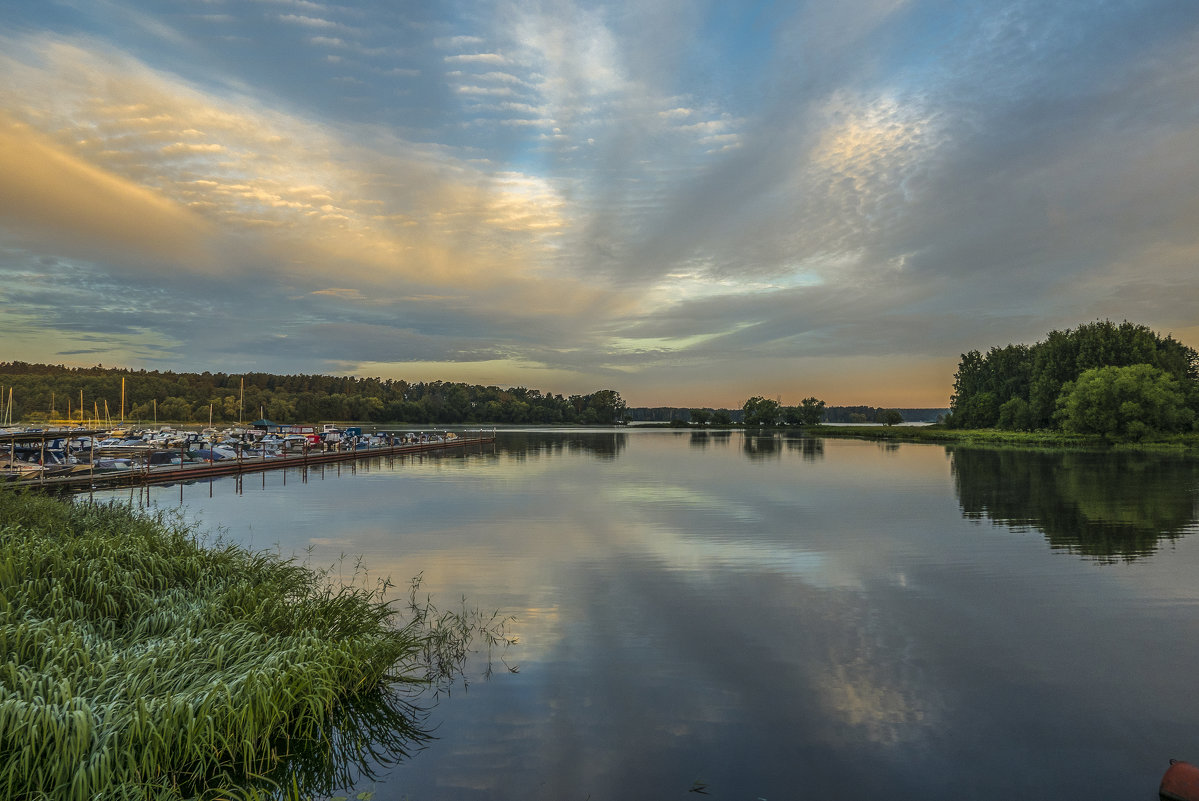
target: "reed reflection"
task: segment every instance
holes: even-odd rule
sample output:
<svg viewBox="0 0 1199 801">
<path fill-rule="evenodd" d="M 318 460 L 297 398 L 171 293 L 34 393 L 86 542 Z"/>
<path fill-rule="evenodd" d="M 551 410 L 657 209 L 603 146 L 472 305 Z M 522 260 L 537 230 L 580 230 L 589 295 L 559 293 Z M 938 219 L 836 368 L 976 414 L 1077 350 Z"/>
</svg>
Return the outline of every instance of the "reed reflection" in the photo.
<svg viewBox="0 0 1199 801">
<path fill-rule="evenodd" d="M 1192 459 L 1139 453 L 1052 452 L 958 448 L 949 450 L 956 490 L 963 515 L 972 520 L 985 518 L 1015 528 L 1030 526 L 1043 531 L 1052 546 L 1102 561 L 1132 560 L 1154 553 L 1163 539 L 1172 541 L 1192 531 L 1196 520 L 1196 501 L 1199 496 L 1199 462 Z"/>
<path fill-rule="evenodd" d="M 286 798 L 325 798 L 354 787 L 377 782 L 385 778 L 390 770 L 422 749 L 433 737 L 428 717 L 436 701 L 413 698 L 409 690 L 392 686 L 375 690 L 335 707 L 319 738 L 304 741 L 284 738 L 277 744 L 277 752 L 283 756 L 280 766 L 266 779 L 255 782 L 243 777 L 241 785 L 266 790 L 277 786 Z"/>
<path fill-rule="evenodd" d="M 392 680 L 347 697 L 332 707 L 314 736 L 302 738 L 282 734 L 271 750 L 281 758 L 269 777 L 241 776 L 242 787 L 260 789 L 282 788 L 282 798 L 322 798 L 384 779 L 393 768 L 413 756 L 435 737 L 429 719 L 439 700 L 460 685 L 464 689 L 469 686 L 468 665 L 482 666 L 482 678 L 490 681 L 496 659 L 514 674 L 518 669 L 504 660 L 503 654 L 518 641 L 508 631 L 515 618 L 503 616 L 498 610 L 488 615 L 463 603 L 461 610 L 439 609 L 427 594 L 422 597 L 420 576 L 410 582 L 405 629 L 419 640 L 418 653 L 404 662 Z"/>
</svg>

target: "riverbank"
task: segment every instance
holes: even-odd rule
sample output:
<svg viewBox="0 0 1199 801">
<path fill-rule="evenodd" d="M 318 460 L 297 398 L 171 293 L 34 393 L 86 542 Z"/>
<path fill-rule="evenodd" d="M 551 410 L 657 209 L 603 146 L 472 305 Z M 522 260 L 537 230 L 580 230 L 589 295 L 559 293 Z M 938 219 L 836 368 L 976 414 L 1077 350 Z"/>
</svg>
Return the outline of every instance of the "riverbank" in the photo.
<svg viewBox="0 0 1199 801">
<path fill-rule="evenodd" d="M 346 755 L 332 752 L 362 747 L 362 737 L 345 737 L 346 726 L 370 728 L 371 750 L 400 752 L 426 737 L 401 688 L 426 682 L 429 651 L 439 647 L 422 615 L 404 627 L 395 626 L 392 606 L 382 599 L 389 583 L 370 588 L 332 584 L 326 574 L 268 553 L 253 553 L 229 544 L 203 545 L 189 529 L 164 517 L 141 515 L 124 506 L 64 502 L 37 494 L 0 490 L 0 651 L 0 797 L 82 799 L 119 796 L 151 799 L 269 797 L 281 786 L 326 793 L 338 783 Z"/>
<path fill-rule="evenodd" d="M 1199 451 L 1199 433 L 1178 434 L 1145 441 L 1110 441 L 1101 436 L 1071 434 L 1052 431 L 1007 431 L 995 429 L 948 429 L 937 425 L 920 427 L 910 426 L 836 426 L 822 425 L 805 429 L 811 436 L 973 445 L 1000 445 L 1034 447 L 1164 451 Z"/>
</svg>

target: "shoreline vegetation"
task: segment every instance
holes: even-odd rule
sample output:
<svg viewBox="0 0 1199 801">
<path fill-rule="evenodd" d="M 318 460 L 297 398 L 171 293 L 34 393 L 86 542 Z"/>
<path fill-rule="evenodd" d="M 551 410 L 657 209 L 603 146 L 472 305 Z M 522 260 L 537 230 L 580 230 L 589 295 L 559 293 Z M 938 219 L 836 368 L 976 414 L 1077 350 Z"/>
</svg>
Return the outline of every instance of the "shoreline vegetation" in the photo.
<svg viewBox="0 0 1199 801">
<path fill-rule="evenodd" d="M 1101 435 L 1074 434 L 1050 430 L 1028 431 L 1009 431 L 988 428 L 972 429 L 951 429 L 941 425 L 921 426 L 831 426 L 823 425 L 808 429 L 807 433 L 812 436 L 870 439 L 877 440 L 989 446 L 1012 446 L 1077 449 L 1132 450 L 1199 450 L 1199 432 L 1164 435 L 1157 438 L 1132 441 L 1107 438 Z"/>
<path fill-rule="evenodd" d="M 711 433 L 734 430 L 750 432 L 779 433 L 816 438 L 838 438 L 901 442 L 920 442 L 934 444 L 955 444 L 977 446 L 1000 446 L 1100 450 L 1169 451 L 1199 450 L 1199 432 L 1180 433 L 1133 441 L 1107 438 L 1101 435 L 1086 435 L 1047 430 L 1031 431 L 1008 431 L 990 428 L 970 429 L 952 429 L 940 424 L 915 426 L 877 424 L 871 425 L 830 425 L 822 424 L 792 428 L 772 426 L 753 427 L 736 424 L 729 426 L 680 426 L 667 423 L 638 424 L 637 428 L 654 428 Z"/>
<path fill-rule="evenodd" d="M 326 795 L 405 757 L 431 737 L 424 724 L 424 693 L 447 691 L 461 678 L 475 637 L 487 641 L 489 674 L 492 648 L 513 644 L 504 631 L 510 620 L 473 611 L 443 612 L 419 597 L 419 578 L 409 589 L 406 622 L 399 621 L 389 579 L 369 587 L 360 564 L 349 584 L 335 581 L 331 570 L 320 571 L 269 552 L 255 553 L 225 542 L 206 543 L 178 519 L 136 512 L 128 505 L 66 502 L 36 494 L 0 490 L 0 741 L 0 796 L 7 798 L 84 799 L 299 798 Z"/>
</svg>

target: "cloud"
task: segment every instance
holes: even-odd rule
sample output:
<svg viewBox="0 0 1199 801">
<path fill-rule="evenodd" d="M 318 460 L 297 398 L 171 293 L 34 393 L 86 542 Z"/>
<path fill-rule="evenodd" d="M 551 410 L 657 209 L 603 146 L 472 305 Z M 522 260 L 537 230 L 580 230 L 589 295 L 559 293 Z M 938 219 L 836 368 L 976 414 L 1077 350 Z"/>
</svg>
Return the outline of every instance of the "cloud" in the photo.
<svg viewBox="0 0 1199 801">
<path fill-rule="evenodd" d="M 315 290 L 310 294 L 318 296 L 326 296 L 348 300 L 357 301 L 363 301 L 365 298 L 359 289 L 347 288 L 327 288 L 329 289 Z"/>
<path fill-rule="evenodd" d="M 282 14 L 277 17 L 281 21 L 299 25 L 306 27 L 321 28 L 337 28 L 342 27 L 340 24 L 323 18 L 292 14 Z"/>
<path fill-rule="evenodd" d="M 160 261 L 139 268 L 149 280 L 180 283 L 180 274 L 158 274 L 158 263 L 187 266 L 283 289 L 295 287 L 339 302 L 371 297 L 375 305 L 411 307 L 413 303 L 382 299 L 453 291 L 461 326 L 472 316 L 513 337 L 530 325 L 573 339 L 572 325 L 611 306 L 610 292 L 549 271 L 558 235 L 570 224 L 559 190 L 544 180 L 516 172 L 486 173 L 439 147 L 408 143 L 384 134 L 367 146 L 314 122 L 209 95 L 126 58 L 99 55 L 64 41 L 46 40 L 33 46 L 41 62 L 7 60 L 15 79 L 6 91 L 8 102 L 57 137 L 37 133 L 29 122 L 6 125 L 4 157 L 12 162 L 4 181 L 4 218 L 11 224 L 35 223 L 49 231 L 35 247 L 64 257 L 92 257 L 96 269 L 126 271 L 137 265 L 116 266 L 88 251 L 97 243 L 111 242 L 114 253 L 141 249 Z M 288 316 L 269 299 L 256 313 L 262 326 Z M 499 321 L 495 306 L 513 309 Z M 85 127 L 72 124 L 81 115 L 90 121 Z M 42 89 L 54 85 L 53 103 Z"/>
<path fill-rule="evenodd" d="M 32 119 L 66 134 L 73 152 L 59 160 L 81 173 L 91 165 L 134 184 L 152 185 L 160 197 L 231 236 L 245 236 L 264 225 L 273 229 L 272 240 L 258 242 L 263 251 L 307 253 L 327 250 L 340 272 L 348 269 L 367 280 L 386 264 L 386 276 L 430 282 L 476 278 L 479 258 L 489 259 L 488 282 L 512 279 L 525 271 L 520 259 L 501 257 L 486 234 L 493 226 L 516 235 L 532 232 L 532 238 L 507 245 L 526 248 L 563 223 L 554 190 L 542 182 L 481 174 L 442 150 L 393 140 L 383 143 L 393 155 L 360 147 L 317 123 L 267 111 L 249 111 L 237 104 L 203 94 L 127 60 L 110 63 L 65 42 L 46 42 L 40 54 L 50 63 L 44 71 L 13 63 L 13 72 L 24 77 L 25 87 L 9 91 Z M 91 123 L 71 130 L 71 115 L 56 116 L 55 108 L 88 115 Z M 53 106 L 37 96 L 48 83 L 58 87 Z M 81 84 L 69 75 L 92 76 Z"/>
<path fill-rule="evenodd" d="M 470 64 L 505 65 L 510 62 L 505 56 L 495 53 L 476 53 L 472 54 L 462 54 L 445 57 L 444 62 L 451 64 Z"/>
<path fill-rule="evenodd" d="M 11 240 L 23 242 L 28 246 L 51 243 L 75 255 L 90 255 L 96 247 L 114 254 L 139 254 L 141 258 L 153 262 L 169 261 L 193 267 L 214 265 L 205 255 L 205 241 L 212 231 L 205 221 L 170 198 L 89 163 L 58 146 L 53 140 L 0 114 L 0 221 Z"/>
<path fill-rule="evenodd" d="M 194 143 L 179 142 L 162 147 L 161 152 L 165 155 L 174 155 L 194 153 L 219 153 L 224 152 L 225 147 L 218 143 Z"/>
<path fill-rule="evenodd" d="M 311 0 L 253 0 L 260 4 L 286 5 L 295 8 L 319 14 L 328 12 L 329 7 L 323 4 L 315 2 Z"/>
<path fill-rule="evenodd" d="M 484 43 L 485 39 L 476 35 L 460 35 L 449 37 L 441 37 L 434 40 L 434 45 L 439 48 L 446 49 L 461 49 L 467 47 L 476 48 Z"/>
<path fill-rule="evenodd" d="M 454 88 L 458 94 L 473 95 L 479 95 L 499 97 L 505 97 L 513 95 L 513 91 L 510 87 L 502 86 L 498 87 L 494 86 L 461 85 Z"/>
</svg>

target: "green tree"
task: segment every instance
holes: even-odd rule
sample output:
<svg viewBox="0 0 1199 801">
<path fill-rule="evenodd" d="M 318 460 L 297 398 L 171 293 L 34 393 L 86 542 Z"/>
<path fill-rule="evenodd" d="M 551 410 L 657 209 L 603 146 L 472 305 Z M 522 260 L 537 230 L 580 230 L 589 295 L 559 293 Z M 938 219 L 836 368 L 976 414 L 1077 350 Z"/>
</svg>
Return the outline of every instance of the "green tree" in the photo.
<svg viewBox="0 0 1199 801">
<path fill-rule="evenodd" d="M 782 417 L 782 421 L 786 426 L 802 426 L 802 408 L 798 406 L 783 406 L 780 410 Z"/>
<path fill-rule="evenodd" d="M 778 401 L 754 395 L 743 404 L 745 426 L 773 426 L 777 424 L 781 414 L 781 405 Z"/>
<path fill-rule="evenodd" d="M 818 425 L 823 421 L 825 409 L 825 401 L 813 397 L 808 397 L 801 400 L 800 411 L 800 424 L 806 426 L 813 426 Z"/>
<path fill-rule="evenodd" d="M 1000 406 L 997 427 L 1001 429 L 1022 431 L 1033 430 L 1033 416 L 1029 403 L 1021 397 L 1013 397 Z"/>
<path fill-rule="evenodd" d="M 1064 384 L 1058 400 L 1058 419 L 1063 429 L 1069 432 L 1138 440 L 1155 434 L 1181 431 L 1191 427 L 1195 415 L 1186 405 L 1186 398 L 1177 381 L 1163 371 L 1148 364 L 1137 364 L 1124 367 L 1099 367 L 1084 371 L 1077 380 Z"/>
<path fill-rule="evenodd" d="M 953 393 L 950 400 L 950 423 L 952 427 L 967 428 L 980 426 L 979 417 L 975 410 L 975 399 L 985 391 L 986 386 L 984 361 L 981 353 L 975 349 L 961 355 L 958 369 L 955 374 Z M 991 425 L 990 421 L 981 425 Z"/>
<path fill-rule="evenodd" d="M 712 416 L 712 425 L 717 426 L 729 426 L 732 422 L 732 418 L 728 411 L 721 409 L 715 411 Z"/>
<path fill-rule="evenodd" d="M 293 422 L 297 419 L 296 412 L 296 405 L 281 398 L 273 398 L 266 406 L 265 410 L 269 419 L 280 422 Z"/>
<path fill-rule="evenodd" d="M 600 390 L 585 398 L 586 410 L 593 414 L 583 414 L 586 419 L 582 422 L 610 424 L 624 420 L 626 415 L 626 404 L 616 390 Z"/>
<path fill-rule="evenodd" d="M 160 421 L 189 422 L 192 418 L 192 411 L 191 404 L 185 399 L 181 397 L 169 397 L 157 405 L 157 416 Z"/>
<path fill-rule="evenodd" d="M 891 409 L 878 411 L 877 422 L 881 423 L 888 426 L 892 426 L 903 422 L 902 414 L 897 410 Z"/>
<path fill-rule="evenodd" d="M 690 418 L 691 422 L 696 425 L 701 426 L 707 425 L 711 418 L 711 413 L 705 409 L 696 408 L 689 410 Z"/>
</svg>

